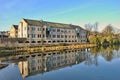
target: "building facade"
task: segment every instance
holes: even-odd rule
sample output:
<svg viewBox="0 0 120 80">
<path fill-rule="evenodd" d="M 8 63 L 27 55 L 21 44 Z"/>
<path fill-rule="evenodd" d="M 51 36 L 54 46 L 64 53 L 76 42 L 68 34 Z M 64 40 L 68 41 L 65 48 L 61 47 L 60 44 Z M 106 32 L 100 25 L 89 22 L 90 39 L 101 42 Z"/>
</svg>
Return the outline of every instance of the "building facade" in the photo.
<svg viewBox="0 0 120 80">
<path fill-rule="evenodd" d="M 18 36 L 18 25 L 12 25 L 10 31 L 10 37 L 13 38 L 17 38 Z"/>
<path fill-rule="evenodd" d="M 38 20 L 22 19 L 18 27 L 18 37 L 21 38 L 27 38 L 27 39 L 26 43 L 31 44 L 53 44 L 68 43 L 66 44 L 75 43 L 86 43 L 87 39 L 87 32 L 79 26 L 70 24 L 66 24 L 58 23 L 50 22 L 39 20 Z"/>
<path fill-rule="evenodd" d="M 8 31 L 0 31 L 0 38 L 8 38 L 9 37 L 9 33 L 11 32 Z"/>
</svg>

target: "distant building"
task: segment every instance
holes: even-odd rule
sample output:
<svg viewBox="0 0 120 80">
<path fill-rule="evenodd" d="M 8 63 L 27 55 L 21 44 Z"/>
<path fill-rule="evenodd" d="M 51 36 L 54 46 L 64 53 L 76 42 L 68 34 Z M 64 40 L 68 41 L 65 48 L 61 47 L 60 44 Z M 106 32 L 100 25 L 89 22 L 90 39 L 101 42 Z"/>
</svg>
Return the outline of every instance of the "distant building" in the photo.
<svg viewBox="0 0 120 80">
<path fill-rule="evenodd" d="M 10 31 L 10 37 L 13 38 L 17 38 L 18 36 L 18 25 L 12 25 Z"/>
<path fill-rule="evenodd" d="M 18 27 L 18 38 L 27 38 L 26 44 L 27 43 L 35 45 L 38 44 L 38 45 L 41 44 L 57 44 L 64 43 L 68 44 L 75 43 L 86 43 L 87 41 L 87 33 L 84 29 L 77 25 L 67 24 L 60 23 L 50 22 L 39 20 L 38 20 L 22 19 Z"/>
<path fill-rule="evenodd" d="M 0 31 L 0 38 L 8 38 L 9 36 L 9 31 Z"/>
</svg>

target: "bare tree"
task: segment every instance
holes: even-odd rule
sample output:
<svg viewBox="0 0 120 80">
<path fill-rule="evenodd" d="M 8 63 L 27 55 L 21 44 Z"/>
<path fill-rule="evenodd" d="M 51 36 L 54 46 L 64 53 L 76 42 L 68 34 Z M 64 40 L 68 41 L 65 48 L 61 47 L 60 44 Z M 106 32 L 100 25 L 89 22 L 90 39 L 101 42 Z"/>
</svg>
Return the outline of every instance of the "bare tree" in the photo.
<svg viewBox="0 0 120 80">
<path fill-rule="evenodd" d="M 89 31 L 92 31 L 93 26 L 89 23 L 90 24 L 85 24 L 85 29 Z"/>
<path fill-rule="evenodd" d="M 94 27 L 94 31 L 96 31 L 97 33 L 98 29 L 98 22 L 95 22 Z"/>
<path fill-rule="evenodd" d="M 114 32 L 113 28 L 111 24 L 110 24 L 106 26 L 102 32 L 105 34 L 109 34 Z"/>
</svg>

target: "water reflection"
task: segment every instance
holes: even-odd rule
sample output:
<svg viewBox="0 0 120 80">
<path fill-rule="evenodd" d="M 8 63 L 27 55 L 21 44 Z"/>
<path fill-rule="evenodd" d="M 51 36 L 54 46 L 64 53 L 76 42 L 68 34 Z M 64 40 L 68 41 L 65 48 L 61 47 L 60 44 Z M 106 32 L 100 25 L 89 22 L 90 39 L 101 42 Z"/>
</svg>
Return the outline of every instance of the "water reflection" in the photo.
<svg viewBox="0 0 120 80">
<path fill-rule="evenodd" d="M 90 49 L 90 51 L 87 50 L 89 49 L 81 49 L 71 50 L 67 50 L 59 52 L 59 51 L 50 52 L 34 54 L 25 56 L 23 57 L 27 57 L 27 60 L 21 61 L 18 62 L 18 65 L 21 73 L 24 78 L 28 76 L 34 75 L 40 73 L 42 73 L 54 70 L 61 68 L 63 68 L 67 66 L 71 66 L 77 64 L 79 64 L 83 62 L 84 64 L 85 65 L 90 66 L 92 65 L 99 66 L 99 56 L 103 57 L 105 60 L 110 62 L 111 60 L 116 58 L 120 58 L 120 52 L 119 47 L 113 47 L 115 46 L 111 47 L 111 46 L 109 47 L 105 47 L 107 48 L 101 47 L 95 47 Z"/>
<path fill-rule="evenodd" d="M 120 57 L 120 53 L 119 46 L 104 46 L 106 47 L 99 46 L 101 47 L 97 47 L 91 48 L 90 52 L 92 56 L 93 55 L 97 55 L 96 56 L 100 55 L 107 61 L 111 61 L 112 59 L 119 58 Z"/>
<path fill-rule="evenodd" d="M 103 47 L 99 46 L 101 47 L 93 47 L 95 48 L 69 50 L 60 51 L 56 51 L 41 53 L 37 53 L 29 55 L 23 55 L 18 57 L 23 59 L 16 62 L 16 61 L 11 62 L 11 63 L 15 63 L 15 67 L 11 66 L 13 64 L 11 64 L 7 67 L 1 70 L 0 71 L 0 79 L 4 80 L 8 80 L 8 78 L 12 80 L 16 80 L 17 78 L 21 78 L 18 80 L 22 80 L 22 78 L 26 80 L 65 80 L 104 80 L 120 80 L 119 73 L 120 75 L 120 67 L 119 69 L 120 63 L 119 64 L 120 58 L 120 50 L 119 46 L 108 46 Z M 2 75 L 6 74 L 10 76 L 9 77 L 5 77 Z M 12 71 L 10 73 L 6 72 L 8 71 Z M 3 58 L 1 61 L 2 63 L 4 59 Z M 16 77 L 14 75 L 20 75 Z M 20 74 L 21 72 L 21 76 Z M 71 67 L 68 67 L 69 66 Z M 55 76 L 57 77 L 54 77 Z"/>
<path fill-rule="evenodd" d="M 49 71 L 61 68 L 72 65 L 81 63 L 81 62 L 85 60 L 85 55 L 86 57 L 85 50 L 86 49 L 79 49 L 77 50 L 66 50 L 61 52 L 57 51 L 44 53 L 40 53 L 40 55 L 38 52 L 38 54 L 26 56 L 27 58 L 27 60 L 23 61 L 19 61 L 18 64 L 20 71 L 23 77 L 29 76 L 35 74 L 39 73 L 43 73 Z"/>
<path fill-rule="evenodd" d="M 0 70 L 0 80 L 23 80 L 23 79 L 19 71 L 19 69 L 17 65 L 13 63 L 12 64 L 8 64 L 10 65 Z"/>
</svg>

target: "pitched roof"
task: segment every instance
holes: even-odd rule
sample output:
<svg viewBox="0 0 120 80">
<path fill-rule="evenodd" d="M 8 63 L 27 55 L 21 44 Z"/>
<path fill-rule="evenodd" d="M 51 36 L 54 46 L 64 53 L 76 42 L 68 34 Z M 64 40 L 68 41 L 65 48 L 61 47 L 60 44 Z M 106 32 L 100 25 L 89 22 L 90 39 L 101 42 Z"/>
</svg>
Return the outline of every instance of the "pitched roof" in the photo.
<svg viewBox="0 0 120 80">
<path fill-rule="evenodd" d="M 65 28 L 78 28 L 83 29 L 81 27 L 77 25 L 67 24 L 60 23 L 52 22 L 45 21 L 39 20 L 35 20 L 27 19 L 23 19 L 28 25 L 35 26 L 41 26 L 45 25 L 51 27 Z"/>
<path fill-rule="evenodd" d="M 74 28 L 70 26 L 72 25 L 68 24 L 59 23 L 51 22 L 43 21 L 45 25 L 52 27 L 65 28 Z"/>
<path fill-rule="evenodd" d="M 42 26 L 41 22 L 38 20 L 25 19 L 23 19 L 28 25 L 35 26 Z"/>
<path fill-rule="evenodd" d="M 14 25 L 12 26 L 16 29 L 18 29 L 18 25 Z"/>
</svg>

